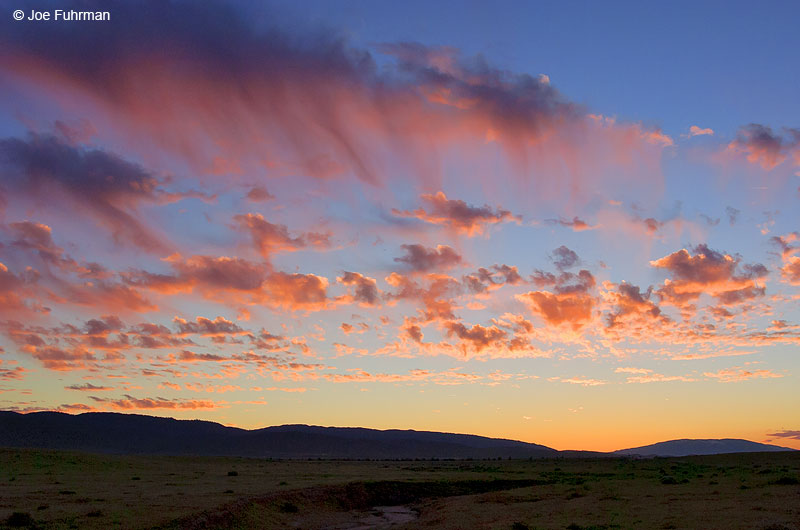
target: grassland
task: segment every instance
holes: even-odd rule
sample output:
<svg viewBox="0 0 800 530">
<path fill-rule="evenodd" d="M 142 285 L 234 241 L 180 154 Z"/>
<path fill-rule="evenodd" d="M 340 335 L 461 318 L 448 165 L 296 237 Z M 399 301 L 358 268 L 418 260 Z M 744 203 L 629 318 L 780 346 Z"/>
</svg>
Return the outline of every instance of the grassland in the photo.
<svg viewBox="0 0 800 530">
<path fill-rule="evenodd" d="M 678 529 L 682 528 L 800 530 L 800 453 L 766 453 L 640 460 L 616 458 L 466 461 L 278 461 L 230 458 L 98 455 L 56 451 L 1 449 L 0 454 L 0 527 L 59 528 L 224 528 L 292 528 L 341 530 L 358 528 L 527 529 Z M 379 506 L 398 506 L 386 511 Z"/>
</svg>

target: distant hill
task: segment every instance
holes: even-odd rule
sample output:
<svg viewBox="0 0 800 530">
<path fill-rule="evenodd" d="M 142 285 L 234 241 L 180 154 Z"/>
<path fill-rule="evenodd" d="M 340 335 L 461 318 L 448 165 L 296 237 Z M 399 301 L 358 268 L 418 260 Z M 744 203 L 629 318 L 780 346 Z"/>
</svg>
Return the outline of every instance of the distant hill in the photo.
<svg viewBox="0 0 800 530">
<path fill-rule="evenodd" d="M 259 457 L 268 458 L 341 458 L 345 459 L 470 458 L 507 458 L 645 456 L 682 456 L 745 452 L 786 451 L 792 449 L 736 439 L 708 440 L 675 440 L 607 453 L 583 451 L 560 451 L 541 445 L 505 439 L 490 438 L 473 435 L 407 430 L 384 430 L 296 425 L 286 425 L 250 430 L 224 426 L 214 422 L 195 420 L 181 420 L 133 414 L 107 413 L 87 413 L 75 415 L 53 412 L 19 413 L 0 410 L 0 447 L 18 447 L 72 450 L 100 453 Z"/>
<path fill-rule="evenodd" d="M 754 442 L 742 439 L 682 439 L 662 442 L 645 446 L 615 451 L 614 454 L 625 456 L 650 456 L 673 457 L 695 455 L 705 455 L 731 453 L 760 452 L 793 451 L 793 449 L 779 446 Z"/>
<path fill-rule="evenodd" d="M 545 446 L 517 441 L 459 434 L 405 430 L 384 430 L 288 425 L 251 430 L 228 427 L 213 422 L 194 420 L 180 420 L 131 414 L 105 413 L 87 413 L 76 415 L 53 412 L 21 413 L 0 411 L 0 446 L 42 448 L 108 453 L 262 457 L 283 458 L 358 458 L 381 459 L 410 458 L 520 458 L 558 456 L 559 452 Z"/>
</svg>

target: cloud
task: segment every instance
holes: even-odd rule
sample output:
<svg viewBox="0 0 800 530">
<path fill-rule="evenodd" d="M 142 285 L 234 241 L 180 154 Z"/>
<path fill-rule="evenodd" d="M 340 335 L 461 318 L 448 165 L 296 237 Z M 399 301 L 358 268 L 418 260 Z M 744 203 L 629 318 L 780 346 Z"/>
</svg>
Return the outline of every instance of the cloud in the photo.
<svg viewBox="0 0 800 530">
<path fill-rule="evenodd" d="M 551 257 L 554 264 L 558 270 L 563 271 L 572 267 L 580 263 L 580 259 L 574 251 L 563 245 L 554 250 Z"/>
<path fill-rule="evenodd" d="M 233 304 L 255 305 L 261 304 L 276 308 L 311 311 L 324 309 L 330 304 L 327 295 L 328 279 L 312 274 L 290 273 L 278 271 L 272 272 L 269 264 L 252 262 L 239 257 L 197 255 L 186 258 L 176 254 L 166 259 L 176 274 L 156 274 L 139 270 L 129 271 L 122 276 L 130 286 L 150 289 L 166 294 L 172 294 L 198 291 L 207 299 Z"/>
<path fill-rule="evenodd" d="M 106 391 L 113 390 L 115 387 L 104 386 L 100 386 L 94 385 L 90 383 L 86 383 L 82 385 L 74 384 L 64 388 L 70 390 L 85 391 Z"/>
<path fill-rule="evenodd" d="M 622 373 L 633 374 L 626 378 L 626 382 L 640 384 L 658 382 L 671 382 L 676 381 L 689 382 L 696 381 L 688 376 L 667 376 L 656 373 L 652 370 L 632 367 L 620 367 L 615 369 L 615 373 Z"/>
<path fill-rule="evenodd" d="M 88 214 L 109 230 L 117 241 L 130 243 L 146 251 L 163 252 L 168 245 L 139 219 L 137 209 L 143 204 L 154 204 L 175 201 L 183 196 L 165 191 L 161 181 L 151 172 L 114 154 L 98 149 L 69 145 L 54 136 L 30 133 L 27 139 L 10 138 L 0 139 L 0 183 L 11 193 L 47 202 L 49 208 L 64 208 L 68 211 Z M 67 200 L 65 204 L 57 198 Z"/>
<path fill-rule="evenodd" d="M 186 363 L 209 362 L 217 362 L 230 361 L 231 358 L 215 354 L 198 354 L 188 350 L 183 350 L 176 354 L 170 354 L 164 361 L 171 363 Z"/>
<path fill-rule="evenodd" d="M 354 292 L 350 296 L 350 300 L 363 306 L 373 306 L 378 305 L 380 301 L 381 291 L 378 289 L 376 280 L 356 272 L 346 272 L 336 280 L 346 286 L 354 287 Z"/>
<path fill-rule="evenodd" d="M 406 251 L 406 255 L 394 259 L 395 262 L 407 264 L 411 270 L 419 272 L 426 272 L 432 270 L 446 270 L 460 264 L 462 260 L 461 256 L 450 247 L 446 245 L 439 245 L 435 248 L 427 248 L 419 244 L 401 245 L 401 247 Z"/>
<path fill-rule="evenodd" d="M 482 294 L 499 288 L 505 285 L 517 285 L 526 282 L 519 274 L 517 267 L 513 266 L 495 264 L 489 269 L 482 267 L 475 272 L 464 276 L 462 281 L 469 291 L 478 294 Z"/>
<path fill-rule="evenodd" d="M 268 273 L 268 268 L 263 264 L 254 263 L 238 257 L 197 255 L 186 258 L 176 254 L 169 257 L 167 261 L 178 274 L 174 275 L 151 274 L 145 271 L 131 271 L 123 276 L 130 285 L 152 289 L 164 293 L 189 292 L 196 286 L 201 290 L 209 292 L 219 291 L 256 291 L 261 287 Z"/>
<path fill-rule="evenodd" d="M 220 407 L 212 401 L 202 400 L 186 400 L 176 399 L 172 400 L 158 397 L 156 398 L 136 398 L 127 394 L 122 398 L 117 400 L 90 396 L 92 400 L 117 410 L 137 410 L 160 409 L 211 409 Z"/>
<path fill-rule="evenodd" d="M 566 378 L 556 378 L 556 380 L 560 380 L 560 382 L 579 385 L 587 387 L 594 386 L 599 386 L 607 384 L 606 381 L 580 376 L 576 377 Z"/>
<path fill-rule="evenodd" d="M 617 373 L 625 373 L 641 375 L 647 374 L 652 372 L 652 370 L 640 368 L 630 367 L 619 367 L 614 370 L 616 374 Z"/>
<path fill-rule="evenodd" d="M 575 105 L 564 100 L 550 84 L 528 75 L 513 75 L 493 68 L 482 61 L 459 61 L 454 53 L 443 62 L 445 51 L 407 43 L 380 46 L 382 52 L 397 58 L 392 73 L 383 75 L 368 52 L 348 48 L 342 36 L 318 30 L 298 37 L 279 30 L 274 23 L 267 31 L 253 22 L 257 17 L 228 3 L 216 2 L 202 6 L 147 2 L 135 8 L 120 1 L 112 5 L 116 17 L 102 28 L 57 28 L 35 39 L 14 25 L 2 34 L 0 59 L 5 68 L 38 83 L 57 77 L 63 87 L 89 95 L 100 105 L 123 117 L 140 131 L 153 136 L 153 142 L 206 161 L 205 166 L 220 158 L 228 160 L 274 142 L 296 151 L 296 162 L 308 173 L 326 178 L 344 163 L 367 182 L 378 182 L 376 163 L 368 152 L 369 136 L 385 139 L 414 136 L 429 138 L 455 135 L 459 131 L 495 131 L 498 140 L 516 145 L 580 117 Z M 210 103 L 222 100 L 229 102 L 222 114 Z M 194 115 L 191 128 L 178 117 Z M 204 153 L 197 145 L 219 146 Z M 96 2 L 95 9 L 109 8 L 107 3 Z M 271 120 L 259 120 L 268 112 Z M 136 82 L 144 77 L 151 83 Z"/>
<path fill-rule="evenodd" d="M 790 156 L 794 156 L 796 165 L 800 165 L 800 129 L 784 128 L 784 136 L 776 135 L 770 127 L 758 124 L 752 123 L 741 128 L 735 140 L 729 143 L 727 151 L 744 153 L 748 162 L 759 165 L 766 170 L 771 170 L 781 164 Z"/>
<path fill-rule="evenodd" d="M 456 320 L 454 313 L 454 297 L 462 292 L 462 287 L 457 280 L 447 275 L 430 273 L 418 280 L 396 272 L 392 272 L 385 280 L 396 291 L 385 294 L 389 303 L 401 300 L 416 300 L 422 302 L 421 314 L 419 318 L 421 322 L 444 321 Z"/>
<path fill-rule="evenodd" d="M 596 299 L 590 292 L 595 286 L 596 282 L 594 277 L 588 270 L 582 269 L 577 274 L 569 272 L 561 272 L 557 275 L 539 270 L 534 273 L 530 278 L 531 283 L 538 287 L 551 287 L 554 292 L 544 291 L 531 291 L 526 293 L 515 295 L 516 299 L 522 301 L 536 314 L 552 325 L 569 324 L 573 330 L 578 330 L 591 320 Z M 556 255 L 566 256 L 567 263 L 571 261 L 572 256 L 560 249 L 556 249 Z"/>
<path fill-rule="evenodd" d="M 64 294 L 63 298 L 57 298 L 56 301 L 89 307 L 94 310 L 129 311 L 140 313 L 155 311 L 159 308 L 140 292 L 132 286 L 111 282 L 98 280 L 85 282 L 78 284 L 63 284 L 61 288 Z"/>
<path fill-rule="evenodd" d="M 599 226 L 595 225 L 591 225 L 585 221 L 576 216 L 571 220 L 567 220 L 562 218 L 556 219 L 546 219 L 545 222 L 551 225 L 559 225 L 570 228 L 574 231 L 577 232 L 596 229 Z"/>
<path fill-rule="evenodd" d="M 248 214 L 244 215 L 238 215 L 234 217 L 239 229 L 249 232 L 256 249 L 266 258 L 277 252 L 289 252 L 307 248 L 325 249 L 330 246 L 330 233 L 319 233 L 313 232 L 303 233 L 295 237 L 289 235 L 288 228 L 284 225 L 268 223 L 261 214 Z"/>
<path fill-rule="evenodd" d="M 800 256 L 791 256 L 787 258 L 786 257 L 784 266 L 781 268 L 782 276 L 785 280 L 793 285 L 800 285 Z"/>
<path fill-rule="evenodd" d="M 425 206 L 412 211 L 393 209 L 392 212 L 395 216 L 415 218 L 431 223 L 445 226 L 470 237 L 484 234 L 489 226 L 504 222 L 521 222 L 521 217 L 501 208 L 494 209 L 488 205 L 478 207 L 469 205 L 462 200 L 448 199 L 444 192 L 440 191 L 435 194 L 424 194 L 420 197 Z"/>
<path fill-rule="evenodd" d="M 365 333 L 370 328 L 368 324 L 364 322 L 361 322 L 354 326 L 354 325 L 347 323 L 341 323 L 340 328 L 347 336 L 353 333 L 360 334 Z"/>
<path fill-rule="evenodd" d="M 9 223 L 9 228 L 15 233 L 16 238 L 11 244 L 11 246 L 27 250 L 35 251 L 40 258 L 46 263 L 61 268 L 75 263 L 70 259 L 65 260 L 63 256 L 64 251 L 55 245 L 52 238 L 52 231 L 49 226 L 42 224 L 28 221 Z"/>
<path fill-rule="evenodd" d="M 735 225 L 741 212 L 741 211 L 737 209 L 727 205 L 726 210 L 726 214 L 728 218 L 730 226 Z"/>
<path fill-rule="evenodd" d="M 704 293 L 716 298 L 717 302 L 724 305 L 735 305 L 764 295 L 765 287 L 758 283 L 769 273 L 763 264 L 741 264 L 741 258 L 711 250 L 705 243 L 693 248 L 694 255 L 684 248 L 663 258 L 649 262 L 651 266 L 667 270 L 671 276 L 656 292 L 663 301 L 679 306 L 684 306 L 694 301 Z"/>
<path fill-rule="evenodd" d="M 294 310 L 319 310 L 325 308 L 328 304 L 327 291 L 328 279 L 311 274 L 305 274 L 276 272 L 270 275 L 264 284 L 266 299 L 271 304 Z"/>
<path fill-rule="evenodd" d="M 24 316 L 29 317 L 50 312 L 51 308 L 43 303 L 86 306 L 98 311 L 118 312 L 122 311 L 143 312 L 153 311 L 158 308 L 135 289 L 127 285 L 104 279 L 109 275 L 101 272 L 103 268 L 96 264 L 90 264 L 90 268 L 75 265 L 74 261 L 67 256 L 61 258 L 61 249 L 48 244 L 48 231 L 44 225 L 25 223 L 13 223 L 17 232 L 22 227 L 29 232 L 35 230 L 42 239 L 37 242 L 44 245 L 41 250 L 46 257 L 59 266 L 64 266 L 74 270 L 82 277 L 81 281 L 74 282 L 49 273 L 42 274 L 29 265 L 21 274 L 12 273 L 4 263 L 0 263 L 0 313 L 15 318 Z M 17 239 L 14 243 L 17 247 L 25 245 L 35 246 L 36 240 L 31 238 L 29 233 L 26 239 Z"/>
<path fill-rule="evenodd" d="M 780 270 L 784 281 L 793 285 L 800 285 L 800 242 L 800 233 L 796 232 L 792 232 L 783 236 L 773 236 L 770 240 L 772 243 L 780 247 L 783 264 Z"/>
<path fill-rule="evenodd" d="M 553 325 L 568 324 L 576 330 L 588 323 L 592 316 L 592 311 L 594 304 L 594 298 L 584 293 L 572 293 L 556 294 L 545 291 L 532 291 L 527 293 L 516 295 L 517 299 L 527 304 L 530 309 L 541 317 L 548 323 Z"/>
<path fill-rule="evenodd" d="M 413 323 L 406 319 L 402 328 L 402 333 L 413 341 L 418 344 L 423 343 L 424 335 L 419 325 Z"/>
<path fill-rule="evenodd" d="M 643 294 L 638 286 L 623 282 L 617 285 L 611 283 L 604 285 L 606 287 L 605 296 L 608 301 L 613 307 L 613 311 L 606 315 L 608 328 L 612 328 L 623 324 L 629 324 L 633 321 L 648 324 L 663 323 L 666 319 L 661 313 L 660 308 L 650 300 L 652 289 L 651 287 Z"/>
<path fill-rule="evenodd" d="M 29 371 L 19 366 L 17 366 L 13 368 L 0 368 L 0 381 L 22 380 L 25 372 Z M 2 364 L 1 360 L 0 364 Z"/>
<path fill-rule="evenodd" d="M 19 275 L 9 270 L 6 265 L 0 262 L 0 315 L 12 316 L 15 317 L 26 314 L 32 314 L 38 311 L 46 312 L 50 310 L 34 304 L 32 304 L 26 299 L 25 294 L 31 290 L 38 280 L 38 275 L 30 268 L 26 269 L 25 273 Z"/>
<path fill-rule="evenodd" d="M 441 155 L 457 145 L 468 156 L 499 153 L 508 163 L 516 179 L 535 182 L 543 200 L 557 192 L 577 198 L 600 180 L 625 179 L 636 183 L 640 174 L 657 175 L 662 149 L 674 143 L 663 131 L 588 113 L 582 106 L 568 100 L 545 77 L 501 70 L 481 56 L 467 57 L 455 49 L 427 47 L 416 43 L 396 43 L 373 46 L 382 57 L 377 62 L 370 52 L 352 47 L 344 34 L 323 30 L 310 30 L 263 5 L 215 2 L 200 5 L 147 0 L 134 6 L 113 1 L 114 19 L 99 27 L 54 26 L 46 35 L 33 35 L 20 24 L 6 24 L 0 35 L 0 65 L 20 85 L 37 87 L 34 97 L 78 100 L 107 118 L 106 122 L 140 153 L 179 157 L 197 173 L 243 178 L 266 170 L 282 176 L 306 175 L 322 179 L 355 177 L 380 187 L 397 166 L 426 184 L 439 183 Z M 82 9 L 110 9 L 107 2 L 87 0 Z"/>
<path fill-rule="evenodd" d="M 117 332 L 123 329 L 124 325 L 120 318 L 114 315 L 108 315 L 95 319 L 90 319 L 85 324 L 85 330 L 87 335 L 94 336 L 105 336 L 113 332 Z"/>
<path fill-rule="evenodd" d="M 488 347 L 495 346 L 507 338 L 507 332 L 495 326 L 486 327 L 479 325 L 474 325 L 470 328 L 459 322 L 446 322 L 444 326 L 449 336 L 456 336 L 461 340 L 465 350 L 470 349 L 479 353 Z"/>
<path fill-rule="evenodd" d="M 800 430 L 785 430 L 781 431 L 767 434 L 767 436 L 772 437 L 783 438 L 796 439 L 800 440 Z"/>
<path fill-rule="evenodd" d="M 182 334 L 200 334 L 205 336 L 234 335 L 243 333 L 244 331 L 240 326 L 220 316 L 213 320 L 203 317 L 197 317 L 194 322 L 188 321 L 179 317 L 173 319 L 178 328 L 178 332 Z"/>
<path fill-rule="evenodd" d="M 714 131 L 710 128 L 701 128 L 695 125 L 691 125 L 688 136 L 690 137 L 706 135 L 713 135 Z"/>
<path fill-rule="evenodd" d="M 76 347 L 71 349 L 66 349 L 55 346 L 45 345 L 40 346 L 31 346 L 22 349 L 28 351 L 33 357 L 40 361 L 45 368 L 57 371 L 68 371 L 91 368 L 97 360 L 94 354 L 87 350 L 80 347 Z"/>
<path fill-rule="evenodd" d="M 101 280 L 108 279 L 111 275 L 109 271 L 100 264 L 93 262 L 80 264 L 71 257 L 65 253 L 64 249 L 56 245 L 53 239 L 51 227 L 45 224 L 29 221 L 9 223 L 8 227 L 14 239 L 9 243 L 11 248 L 34 253 L 41 261 L 46 272 L 50 272 L 51 267 L 61 272 L 68 273 L 73 273 L 84 279 L 96 279 Z"/>
<path fill-rule="evenodd" d="M 752 379 L 763 378 L 779 378 L 784 376 L 766 369 L 754 370 L 747 370 L 740 367 L 735 367 L 727 369 L 723 369 L 716 372 L 703 372 L 705 377 L 718 380 L 718 381 L 726 383 L 731 382 L 738 382 Z"/>
<path fill-rule="evenodd" d="M 263 187 L 259 186 L 255 186 L 248 191 L 246 195 L 246 199 L 252 202 L 263 202 L 275 199 L 275 196 L 270 193 Z"/>
</svg>

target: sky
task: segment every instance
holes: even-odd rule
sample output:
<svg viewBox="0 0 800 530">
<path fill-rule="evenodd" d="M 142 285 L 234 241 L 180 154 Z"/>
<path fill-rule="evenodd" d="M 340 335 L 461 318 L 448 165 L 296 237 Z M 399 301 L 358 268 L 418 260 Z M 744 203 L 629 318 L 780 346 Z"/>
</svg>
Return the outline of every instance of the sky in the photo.
<svg viewBox="0 0 800 530">
<path fill-rule="evenodd" d="M 246 428 L 295 423 L 458 432 L 529 441 L 560 449 L 612 450 L 681 438 L 742 438 L 800 449 L 800 81 L 797 2 L 414 2 L 30 2 L 1 0 L 0 21 L 0 409 L 20 411 L 120 412 L 203 419 Z M 110 20 L 14 20 L 12 12 L 109 11 Z"/>
</svg>

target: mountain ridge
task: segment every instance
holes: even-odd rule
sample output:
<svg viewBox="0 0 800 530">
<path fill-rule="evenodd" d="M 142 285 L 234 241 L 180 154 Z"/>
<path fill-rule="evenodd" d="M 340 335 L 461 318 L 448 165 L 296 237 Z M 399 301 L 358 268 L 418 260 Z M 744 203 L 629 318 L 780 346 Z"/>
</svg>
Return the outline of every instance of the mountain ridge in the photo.
<svg viewBox="0 0 800 530">
<path fill-rule="evenodd" d="M 275 458 L 407 459 L 450 458 L 458 459 L 508 458 L 648 456 L 685 456 L 691 454 L 717 454 L 727 452 L 788 451 L 793 449 L 736 439 L 702 440 L 674 440 L 606 453 L 587 451 L 560 451 L 540 444 L 468 434 L 395 429 L 380 430 L 361 427 L 333 427 L 299 424 L 278 425 L 249 430 L 204 420 L 183 420 L 154 416 L 108 412 L 93 412 L 74 415 L 60 412 L 34 412 L 25 414 L 12 411 L 0 411 L 0 447 L 17 447 L 84 451 L 101 453 L 154 454 Z"/>
<path fill-rule="evenodd" d="M 624 456 L 645 456 L 678 457 L 694 455 L 704 455 L 728 453 L 759 452 L 791 451 L 795 449 L 769 444 L 765 444 L 742 439 L 725 438 L 721 439 L 688 439 L 684 438 L 659 442 L 644 446 L 614 451 L 613 454 Z"/>
</svg>

